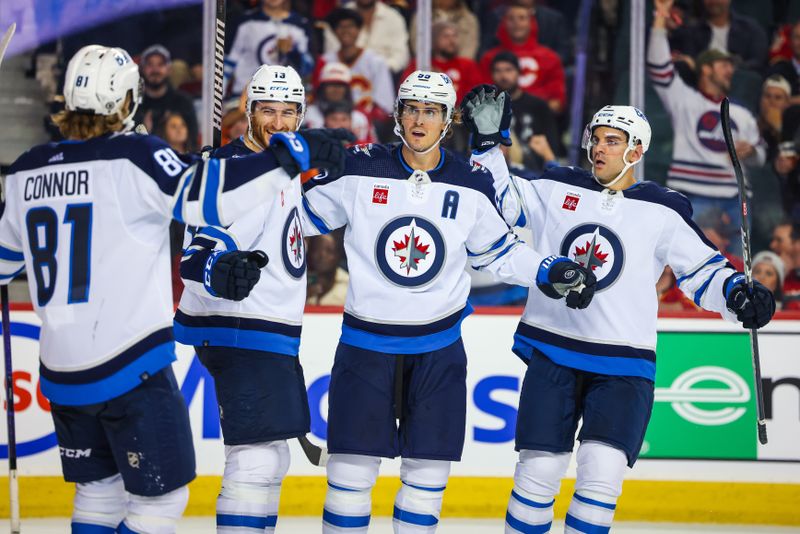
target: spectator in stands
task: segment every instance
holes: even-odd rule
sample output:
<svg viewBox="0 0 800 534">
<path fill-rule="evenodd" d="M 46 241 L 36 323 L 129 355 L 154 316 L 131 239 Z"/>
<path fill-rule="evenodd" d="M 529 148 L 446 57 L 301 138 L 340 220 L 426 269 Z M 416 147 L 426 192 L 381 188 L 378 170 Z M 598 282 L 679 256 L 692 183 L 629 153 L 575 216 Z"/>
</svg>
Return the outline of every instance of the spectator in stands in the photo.
<svg viewBox="0 0 800 534">
<path fill-rule="evenodd" d="M 431 62 L 433 70 L 447 74 L 450 78 L 456 91 L 457 99 L 459 103 L 465 94 L 476 85 L 482 83 L 483 76 L 476 62 L 468 57 L 459 57 L 459 39 L 458 28 L 453 22 L 442 21 L 434 24 L 432 28 L 432 55 Z M 412 60 L 405 72 L 401 75 L 401 80 L 405 78 L 416 70 L 416 62 Z"/>
<path fill-rule="evenodd" d="M 700 215 L 694 218 L 697 225 L 707 238 L 734 267 L 738 271 L 742 271 L 744 266 L 743 258 L 737 253 L 732 250 L 732 245 L 740 240 L 739 233 L 739 227 L 732 224 L 730 217 L 718 207 L 714 207 L 703 211 Z"/>
<path fill-rule="evenodd" d="M 752 277 L 769 289 L 775 297 L 777 308 L 781 309 L 783 301 L 783 288 L 785 273 L 785 268 L 783 262 L 779 256 L 772 252 L 768 251 L 762 251 L 755 255 L 752 262 Z"/>
<path fill-rule="evenodd" d="M 769 247 L 771 251 L 780 257 L 787 272 L 791 270 L 795 267 L 792 257 L 792 221 L 785 220 L 778 223 L 773 230 L 772 237 Z"/>
<path fill-rule="evenodd" d="M 738 14 L 730 8 L 731 0 L 703 0 L 704 15 L 701 19 L 677 29 L 673 35 L 673 44 L 676 50 L 693 57 L 697 56 L 706 50 L 713 49 L 725 52 L 741 59 L 743 68 L 762 73 L 766 66 L 768 47 L 766 31 L 752 18 Z"/>
<path fill-rule="evenodd" d="M 769 70 L 770 74 L 777 74 L 783 77 L 791 85 L 792 104 L 800 104 L 800 22 L 796 22 L 791 28 L 789 43 L 791 54 L 791 58 L 781 59 L 772 64 Z"/>
<path fill-rule="evenodd" d="M 778 147 L 781 140 L 783 113 L 790 105 L 791 89 L 789 83 L 781 75 L 773 74 L 768 77 L 763 84 L 760 102 L 760 113 L 758 119 L 758 124 L 761 135 L 766 144 L 766 155 L 767 161 L 773 161 L 778 154 Z"/>
<path fill-rule="evenodd" d="M 161 122 L 155 129 L 154 134 L 166 141 L 175 152 L 179 154 L 184 154 L 192 152 L 198 148 L 189 136 L 187 124 L 181 115 L 176 113 L 169 113 L 164 116 Z"/>
<path fill-rule="evenodd" d="M 469 10 L 464 0 L 432 0 L 433 7 L 432 18 L 433 24 L 440 22 L 449 22 L 455 25 L 458 41 L 458 49 L 457 56 L 475 60 L 479 45 L 479 25 L 477 17 Z M 410 45 L 412 53 L 416 55 L 416 45 L 417 25 L 416 14 L 412 18 L 410 34 Z"/>
<path fill-rule="evenodd" d="M 683 293 L 676 283 L 676 279 L 673 270 L 667 265 L 656 283 L 656 291 L 659 299 L 658 308 L 659 312 L 668 311 L 698 311 L 699 309 L 697 305 Z"/>
<path fill-rule="evenodd" d="M 347 7 L 354 8 L 361 18 L 360 30 L 355 44 L 360 48 L 369 50 L 377 54 L 384 59 L 390 70 L 394 73 L 402 72 L 409 62 L 408 33 L 405 20 L 397 11 L 377 0 L 357 0 L 353 3 L 348 3 Z M 331 31 L 325 31 L 325 51 L 326 55 L 339 50 L 339 44 L 331 33 L 337 33 L 330 22 L 331 12 L 328 16 L 328 21 Z"/>
<path fill-rule="evenodd" d="M 545 101 L 524 91 L 519 87 L 520 67 L 517 57 L 512 52 L 500 51 L 494 57 L 491 64 L 492 81 L 500 89 L 508 92 L 512 99 L 512 109 L 514 116 L 512 127 L 522 150 L 522 166 L 538 174 L 550 166 L 557 165 L 554 149 L 560 151 L 560 134 L 555 116 Z"/>
<path fill-rule="evenodd" d="M 783 286 L 784 310 L 800 310 L 800 224 L 795 224 L 792 229 L 791 240 L 791 252 L 793 267 L 790 271 L 787 268 L 787 273 Z"/>
<path fill-rule="evenodd" d="M 325 63 L 321 71 L 313 102 L 308 108 L 305 116 L 304 125 L 310 128 L 329 127 L 326 123 L 326 116 L 334 107 L 337 113 L 341 113 L 346 109 L 350 109 L 347 129 L 351 130 L 357 138 L 356 143 L 365 143 L 376 142 L 377 138 L 373 127 L 367 116 L 355 108 L 352 96 L 351 85 L 352 76 L 350 70 L 345 64 L 337 62 Z"/>
<path fill-rule="evenodd" d="M 193 145 L 198 141 L 198 124 L 193 102 L 188 96 L 174 89 L 169 82 L 171 67 L 171 56 L 169 50 L 158 44 L 150 47 L 143 51 L 140 57 L 140 69 L 144 84 L 144 92 L 141 104 L 138 109 L 135 121 L 143 124 L 150 132 L 163 121 L 166 114 L 171 113 L 176 113 L 182 116 L 187 126 L 189 137 Z"/>
<path fill-rule="evenodd" d="M 497 33 L 500 45 L 486 52 L 481 59 L 480 66 L 483 73 L 490 77 L 492 61 L 500 51 L 509 51 L 515 54 L 519 59 L 520 70 L 519 85 L 521 89 L 546 101 L 554 113 L 562 113 L 566 104 L 566 87 L 563 67 L 558 55 L 551 49 L 539 44 L 537 40 L 538 28 L 529 8 L 519 3 L 515 3 L 507 8 L 502 23 L 498 28 Z"/>
<path fill-rule="evenodd" d="M 255 72 L 262 64 L 291 66 L 303 77 L 313 70 L 314 60 L 309 51 L 309 25 L 307 19 L 289 9 L 290 2 L 283 0 L 262 0 L 259 8 L 246 12 L 243 18 L 238 22 L 231 49 L 225 59 L 225 82 L 232 95 L 240 95 Z"/>
<path fill-rule="evenodd" d="M 233 140 L 240 138 L 247 133 L 248 125 L 246 114 L 242 106 L 239 98 L 228 100 L 223 106 L 222 133 L 222 146 Z"/>
<path fill-rule="evenodd" d="M 343 245 L 341 232 L 333 232 L 333 233 L 317 236 L 308 240 L 308 257 L 307 292 L 307 304 L 316 305 L 331 305 L 342 306 L 345 302 L 349 276 L 347 272 L 340 265 L 343 259 Z"/>
<path fill-rule="evenodd" d="M 488 50 L 498 44 L 495 31 L 504 15 L 508 4 L 517 4 L 528 8 L 533 16 L 536 27 L 537 39 L 540 44 L 551 49 L 558 54 L 561 61 L 564 66 L 572 64 L 574 57 L 571 44 L 571 38 L 574 33 L 573 29 L 567 25 L 565 18 L 561 11 L 542 5 L 536 0 L 522 0 L 510 1 L 504 0 L 500 2 L 481 2 L 481 50 Z"/>
<path fill-rule="evenodd" d="M 362 16 L 355 10 L 340 8 L 330 12 L 327 21 L 329 26 L 333 31 L 339 45 L 336 51 L 325 52 L 318 63 L 316 80 L 318 85 L 319 76 L 325 64 L 335 62 L 343 63 L 350 69 L 352 97 L 356 108 L 362 111 L 372 120 L 388 120 L 393 111 L 395 94 L 391 73 L 384 59 L 375 52 L 358 45 L 359 33 L 364 24 Z"/>
<path fill-rule="evenodd" d="M 720 102 L 729 92 L 734 69 L 732 58 L 726 53 L 715 49 L 707 50 L 697 57 L 698 89 L 690 88 L 675 72 L 665 28 L 665 20 L 669 15 L 673 0 L 656 0 L 656 9 L 647 54 L 648 69 L 657 93 L 670 116 L 674 133 L 672 159 L 667 178 L 667 186 L 686 194 L 693 206 L 695 220 L 711 209 L 721 210 L 734 228 L 740 228 L 740 213 L 737 184 L 721 129 Z M 765 151 L 755 118 L 745 107 L 732 103 L 730 107 L 731 118 L 736 127 L 733 133 L 738 156 L 743 165 L 763 166 L 765 159 Z M 740 239 L 731 239 L 731 250 L 738 255 L 742 253 Z"/>
</svg>

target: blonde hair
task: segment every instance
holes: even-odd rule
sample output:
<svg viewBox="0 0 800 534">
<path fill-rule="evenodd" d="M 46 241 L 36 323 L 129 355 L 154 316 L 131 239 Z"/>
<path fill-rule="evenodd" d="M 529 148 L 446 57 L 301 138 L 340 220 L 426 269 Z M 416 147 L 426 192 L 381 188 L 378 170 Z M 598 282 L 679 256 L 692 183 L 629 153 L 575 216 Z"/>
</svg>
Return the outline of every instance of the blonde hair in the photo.
<svg viewBox="0 0 800 534">
<path fill-rule="evenodd" d="M 65 139 L 76 140 L 84 140 L 100 136 L 109 133 L 121 131 L 124 127 L 123 117 L 128 115 L 132 96 L 129 94 L 120 112 L 110 115 L 101 115 L 85 113 L 65 109 L 55 114 L 51 115 L 51 119 L 58 128 Z M 63 96 L 57 99 L 63 101 Z"/>
</svg>

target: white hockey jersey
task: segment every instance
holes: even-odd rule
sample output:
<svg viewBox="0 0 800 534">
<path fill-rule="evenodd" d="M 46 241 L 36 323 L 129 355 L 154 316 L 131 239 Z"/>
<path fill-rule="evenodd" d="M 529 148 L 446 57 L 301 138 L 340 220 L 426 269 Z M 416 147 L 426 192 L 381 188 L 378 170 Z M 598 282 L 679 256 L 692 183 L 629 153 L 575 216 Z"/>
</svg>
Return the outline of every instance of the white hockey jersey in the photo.
<svg viewBox="0 0 800 534">
<path fill-rule="evenodd" d="M 675 71 L 665 30 L 652 28 L 647 54 L 647 67 L 655 89 L 671 118 L 674 133 L 672 159 L 667 178 L 667 185 L 679 191 L 710 197 L 731 198 L 738 194 L 736 179 L 723 136 L 719 100 L 713 100 L 696 89 L 689 87 Z M 755 155 L 751 157 L 753 165 L 763 165 L 765 158 L 765 150 L 755 118 L 747 109 L 740 105 L 731 102 L 730 110 L 732 135 L 735 141 L 745 141 L 755 147 Z"/>
<path fill-rule="evenodd" d="M 583 310 L 568 309 L 561 301 L 549 299 L 537 289 L 530 290 L 524 313 L 515 335 L 513 350 L 520 358 L 529 359 L 534 348 L 558 364 L 601 374 L 634 376 L 655 380 L 656 327 L 658 303 L 655 285 L 665 266 L 672 266 L 680 289 L 699 306 L 722 314 L 724 318 L 735 322 L 735 316 L 726 309 L 722 284 L 735 271 L 691 220 L 691 205 L 682 194 L 650 182 L 638 183 L 628 189 L 614 193 L 600 186 L 588 172 L 578 168 L 559 167 L 531 180 L 509 175 L 504 158 L 497 147 L 472 159 L 488 167 L 494 177 L 500 208 L 510 225 L 531 228 L 537 250 L 552 250 L 592 269 L 598 280 L 595 296 L 588 308 Z"/>
<path fill-rule="evenodd" d="M 264 14 L 259 7 L 244 16 L 237 29 L 231 49 L 224 59 L 224 67 L 225 87 L 231 77 L 233 81 L 231 88 L 232 94 L 238 95 L 245 91 L 246 86 L 257 69 L 263 64 L 291 66 L 303 77 L 313 71 L 314 61 L 309 51 L 308 20 L 293 11 L 287 18 L 282 20 L 275 20 Z M 278 50 L 278 39 L 291 38 L 293 46 L 291 51 L 284 55 Z"/>
<path fill-rule="evenodd" d="M 298 180 L 292 180 L 275 198 L 237 220 L 229 227 L 205 227 L 196 232 L 184 252 L 181 264 L 181 274 L 186 288 L 175 316 L 174 330 L 176 340 L 184 344 L 196 346 L 227 346 L 297 356 L 299 351 L 302 318 L 306 292 L 306 254 L 299 211 L 301 204 L 301 186 Z M 212 251 L 232 251 L 236 250 L 263 250 L 269 258 L 269 264 L 262 269 L 260 279 L 247 298 L 239 302 L 215 297 L 204 281 L 207 261 Z M 217 158 L 239 158 L 253 153 L 240 138 L 212 153 Z"/>
<path fill-rule="evenodd" d="M 439 166 L 427 173 L 431 183 L 416 183 L 408 179 L 414 171 L 403 160 L 400 145 L 361 145 L 350 150 L 344 175 L 336 180 L 321 178 L 306 182 L 303 202 L 307 219 L 304 226 L 309 234 L 324 233 L 346 225 L 344 240 L 350 276 L 340 342 L 374 351 L 396 354 L 416 354 L 441 349 L 460 339 L 460 322 L 472 311 L 467 301 L 471 281 L 465 270 L 468 261 L 473 267 L 493 273 L 498 280 L 532 287 L 542 257 L 518 239 L 501 217 L 495 205 L 491 177 L 485 169 L 442 149 Z"/>
<path fill-rule="evenodd" d="M 172 303 L 168 227 L 172 218 L 194 225 L 227 225 L 290 184 L 290 179 L 270 153 L 229 161 L 180 159 L 166 143 L 154 136 L 126 134 L 97 137 L 86 141 L 42 145 L 29 150 L 13 164 L 5 183 L 5 200 L 0 225 L 0 275 L 4 284 L 25 268 L 35 311 L 43 322 L 40 339 L 41 389 L 51 401 L 65 405 L 82 405 L 105 401 L 127 392 L 175 359 L 172 325 Z"/>
<path fill-rule="evenodd" d="M 343 62 L 350 68 L 352 77 L 350 84 L 353 102 L 357 108 L 371 111 L 375 105 L 388 115 L 393 112 L 396 94 L 390 70 L 382 57 L 369 49 L 363 49 L 356 60 L 350 63 L 342 61 L 337 52 L 330 52 L 323 55 L 320 60 L 319 71 L 328 62 Z"/>
</svg>

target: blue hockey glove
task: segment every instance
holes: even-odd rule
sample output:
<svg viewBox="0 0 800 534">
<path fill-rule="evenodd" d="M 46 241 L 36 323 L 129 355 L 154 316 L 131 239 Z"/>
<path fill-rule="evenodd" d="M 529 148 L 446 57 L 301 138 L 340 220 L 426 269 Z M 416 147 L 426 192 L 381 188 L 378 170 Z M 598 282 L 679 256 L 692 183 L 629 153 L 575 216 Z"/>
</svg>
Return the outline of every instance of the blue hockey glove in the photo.
<svg viewBox="0 0 800 534">
<path fill-rule="evenodd" d="M 576 309 L 584 309 L 590 304 L 596 289 L 597 278 L 591 271 L 565 257 L 553 255 L 544 259 L 539 267 L 536 279 L 537 287 L 547 296 L 554 299 L 560 299 L 566 297 L 566 303 L 569 308 Z"/>
<path fill-rule="evenodd" d="M 266 254 L 258 249 L 254 251 L 238 251 L 228 252 L 216 251 L 209 256 L 204 269 L 204 285 L 211 294 L 229 300 L 240 301 L 247 297 L 260 278 L 261 269 L 268 264 L 268 258 Z"/>
<path fill-rule="evenodd" d="M 351 142 L 355 141 L 355 136 L 347 130 L 340 128 L 338 129 L 305 129 L 302 133 L 288 132 L 277 133 L 272 135 L 270 141 L 270 146 L 280 165 L 291 177 L 315 169 L 324 169 L 329 177 L 336 178 L 341 175 L 344 169 L 346 151 L 342 143 L 344 141 Z"/>
<path fill-rule="evenodd" d="M 510 95 L 504 91 L 500 91 L 496 86 L 483 84 L 475 87 L 464 97 L 461 105 L 462 117 L 470 132 L 470 145 L 474 152 L 483 152 L 499 144 L 510 146 L 512 142 L 510 136 L 510 127 L 512 118 L 511 101 Z"/>
<path fill-rule="evenodd" d="M 744 328 L 750 329 L 762 327 L 769 323 L 776 310 L 776 305 L 774 297 L 771 291 L 757 281 L 753 281 L 752 293 L 746 282 L 745 274 L 738 272 L 727 278 L 723 286 L 723 291 L 726 301 L 726 306 L 729 311 L 736 314 L 737 320 L 741 322 Z"/>
</svg>

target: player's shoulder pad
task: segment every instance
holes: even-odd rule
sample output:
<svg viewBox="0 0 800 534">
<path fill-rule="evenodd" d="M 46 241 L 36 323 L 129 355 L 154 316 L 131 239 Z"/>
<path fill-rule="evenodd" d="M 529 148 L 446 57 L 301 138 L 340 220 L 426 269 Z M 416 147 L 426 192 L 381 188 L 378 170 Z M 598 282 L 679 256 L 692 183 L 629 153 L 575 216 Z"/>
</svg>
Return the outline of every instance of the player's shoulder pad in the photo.
<svg viewBox="0 0 800 534">
<path fill-rule="evenodd" d="M 387 144 L 368 143 L 355 145 L 347 149 L 346 163 L 343 175 L 366 176 L 378 178 L 401 179 L 407 179 L 411 173 L 404 170 L 399 158 L 394 155 L 395 147 Z"/>
<path fill-rule="evenodd" d="M 433 181 L 471 189 L 486 196 L 494 206 L 495 202 L 494 179 L 489 169 L 477 162 L 470 161 L 466 156 L 443 149 L 444 164 L 436 174 L 431 176 Z"/>
<path fill-rule="evenodd" d="M 559 166 L 551 169 L 540 175 L 536 180 L 549 180 L 599 192 L 603 191 L 604 187 L 598 184 L 590 172 L 580 167 L 564 166 Z"/>
<path fill-rule="evenodd" d="M 220 159 L 237 158 L 247 156 L 254 153 L 245 143 L 243 139 L 240 137 L 227 144 L 212 151 L 212 157 Z"/>
<path fill-rule="evenodd" d="M 63 153 L 59 155 L 56 143 L 49 143 L 38 145 L 31 148 L 19 156 L 15 162 L 9 168 L 8 175 L 12 175 L 17 173 L 39 168 L 46 166 L 49 163 L 55 163 L 63 161 L 64 157 Z"/>
<path fill-rule="evenodd" d="M 661 205 L 675 212 L 685 220 L 691 220 L 693 213 L 692 205 L 688 198 L 679 192 L 653 182 L 645 181 L 637 184 L 623 193 L 626 198 L 634 199 Z"/>
</svg>

